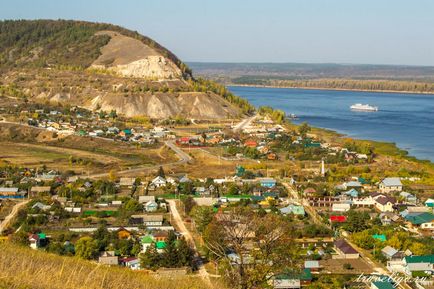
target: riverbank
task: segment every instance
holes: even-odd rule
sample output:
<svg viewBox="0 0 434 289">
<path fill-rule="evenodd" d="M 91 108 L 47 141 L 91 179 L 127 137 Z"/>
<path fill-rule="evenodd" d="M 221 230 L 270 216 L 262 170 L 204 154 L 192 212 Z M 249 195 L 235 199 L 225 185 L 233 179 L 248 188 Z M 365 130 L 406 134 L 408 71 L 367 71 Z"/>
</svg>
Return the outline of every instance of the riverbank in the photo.
<svg viewBox="0 0 434 289">
<path fill-rule="evenodd" d="M 237 87 L 244 87 L 267 88 L 271 88 L 294 89 L 317 90 L 337 91 L 341 91 L 364 92 L 388 93 L 390 93 L 411 94 L 420 95 L 427 95 L 431 96 L 432 94 L 434 97 L 434 92 L 419 92 L 415 91 L 393 90 L 377 90 L 357 89 L 339 88 L 317 87 L 290 86 L 283 86 L 263 85 L 241 84 L 235 84 L 231 83 L 229 84 L 225 84 L 226 86 Z"/>
</svg>

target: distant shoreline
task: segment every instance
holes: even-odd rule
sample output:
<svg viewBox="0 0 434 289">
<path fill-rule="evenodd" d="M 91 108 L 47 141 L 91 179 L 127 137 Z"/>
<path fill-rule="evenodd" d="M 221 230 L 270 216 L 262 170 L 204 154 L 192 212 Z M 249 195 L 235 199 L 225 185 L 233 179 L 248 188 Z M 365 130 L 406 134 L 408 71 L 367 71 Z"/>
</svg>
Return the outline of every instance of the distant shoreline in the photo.
<svg viewBox="0 0 434 289">
<path fill-rule="evenodd" d="M 378 90 L 356 89 L 336 88 L 314 87 L 308 87 L 282 86 L 264 85 L 242 84 L 225 84 L 225 86 L 242 87 L 247 87 L 268 88 L 278 88 L 295 89 L 316 90 L 340 91 L 345 91 L 366 92 L 388 93 L 414 94 L 419 95 L 434 95 L 434 92 L 425 92 L 409 91 L 387 90 Z"/>
</svg>

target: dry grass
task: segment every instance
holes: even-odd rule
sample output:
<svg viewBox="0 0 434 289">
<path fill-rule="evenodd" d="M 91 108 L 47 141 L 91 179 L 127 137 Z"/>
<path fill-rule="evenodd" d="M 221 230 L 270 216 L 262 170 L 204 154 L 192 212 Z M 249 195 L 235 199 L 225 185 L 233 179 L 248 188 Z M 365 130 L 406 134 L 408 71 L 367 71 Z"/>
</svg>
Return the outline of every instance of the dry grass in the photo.
<svg viewBox="0 0 434 289">
<path fill-rule="evenodd" d="M 71 289 L 81 288 L 85 289 L 108 288 L 141 289 L 169 289 L 173 288 L 182 289 L 208 288 L 197 276 L 162 277 L 158 277 L 141 272 L 135 272 L 125 268 L 101 266 L 90 262 L 71 257 L 62 257 L 6 243 L 0 244 L 0 288 L 17 289 L 27 288 L 44 289 Z"/>
</svg>

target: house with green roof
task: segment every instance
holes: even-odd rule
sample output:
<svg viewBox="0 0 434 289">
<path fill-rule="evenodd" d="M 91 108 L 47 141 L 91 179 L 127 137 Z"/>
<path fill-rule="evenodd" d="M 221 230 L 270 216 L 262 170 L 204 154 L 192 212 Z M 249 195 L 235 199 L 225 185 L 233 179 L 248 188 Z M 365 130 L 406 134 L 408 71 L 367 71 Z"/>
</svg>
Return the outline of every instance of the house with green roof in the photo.
<svg viewBox="0 0 434 289">
<path fill-rule="evenodd" d="M 142 237 L 140 241 L 141 241 L 142 247 L 142 252 L 146 252 L 146 251 L 148 248 L 149 247 L 154 243 L 154 239 L 153 236 L 149 235 L 145 235 L 147 236 Z"/>
<path fill-rule="evenodd" d="M 421 213 L 416 213 L 408 214 L 404 217 L 406 221 L 410 224 L 411 227 L 415 227 L 426 230 L 434 230 L 434 214 L 429 212 L 419 212 Z"/>
<path fill-rule="evenodd" d="M 416 272 L 429 272 L 434 273 L 434 253 L 433 255 L 413 256 L 408 256 L 403 259 L 404 263 L 404 270 L 407 275 L 411 276 Z"/>
<path fill-rule="evenodd" d="M 303 271 L 299 272 L 288 271 L 280 274 L 278 274 L 272 278 L 272 288 L 277 289 L 296 288 L 300 288 L 304 285 L 307 285 L 311 283 L 312 279 L 312 274 L 310 269 L 304 269 Z"/>
<path fill-rule="evenodd" d="M 390 282 L 382 281 L 376 281 L 371 283 L 371 289 L 395 289 L 395 288 Z"/>
</svg>

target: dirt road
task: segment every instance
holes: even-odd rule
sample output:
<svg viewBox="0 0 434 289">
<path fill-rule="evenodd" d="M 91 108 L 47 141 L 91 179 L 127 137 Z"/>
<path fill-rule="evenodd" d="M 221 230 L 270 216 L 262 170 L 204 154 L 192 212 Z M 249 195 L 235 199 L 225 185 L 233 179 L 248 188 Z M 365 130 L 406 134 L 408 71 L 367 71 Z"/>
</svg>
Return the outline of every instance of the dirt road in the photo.
<svg viewBox="0 0 434 289">
<path fill-rule="evenodd" d="M 186 240 L 191 246 L 195 252 L 196 265 L 197 265 L 199 274 L 208 285 L 212 288 L 214 288 L 210 280 L 209 274 L 205 268 L 203 263 L 200 257 L 195 244 L 192 236 L 190 232 L 186 227 L 178 210 L 176 206 L 176 200 L 167 200 L 170 206 L 170 210 L 173 217 L 172 221 L 174 223 Z"/>
<path fill-rule="evenodd" d="M 15 205 L 10 213 L 0 224 L 0 234 L 6 229 L 9 227 L 12 221 L 16 216 L 19 210 L 29 202 L 31 200 L 26 200 L 21 202 L 20 202 Z"/>
</svg>

